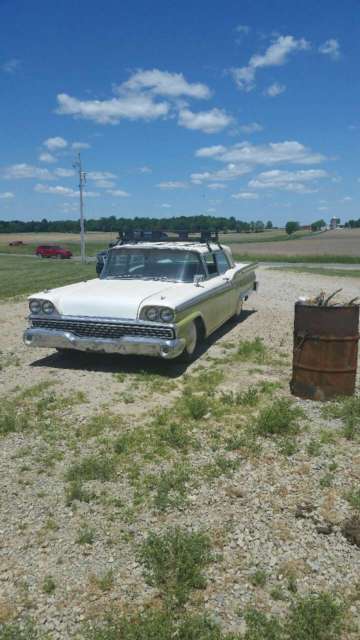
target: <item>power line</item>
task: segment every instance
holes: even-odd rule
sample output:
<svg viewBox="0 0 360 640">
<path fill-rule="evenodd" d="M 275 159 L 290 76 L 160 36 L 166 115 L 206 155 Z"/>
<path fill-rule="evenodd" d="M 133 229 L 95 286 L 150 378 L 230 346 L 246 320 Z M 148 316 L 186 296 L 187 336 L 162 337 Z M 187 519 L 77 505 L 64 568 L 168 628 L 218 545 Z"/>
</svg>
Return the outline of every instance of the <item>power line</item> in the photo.
<svg viewBox="0 0 360 640">
<path fill-rule="evenodd" d="M 80 208 L 80 236 L 81 258 L 81 262 L 84 263 L 86 262 L 85 242 L 85 231 L 84 216 L 83 195 L 83 191 L 86 181 L 86 173 L 82 169 L 81 155 L 79 151 L 77 158 L 73 164 L 73 167 L 78 170 L 79 182 Z"/>
</svg>

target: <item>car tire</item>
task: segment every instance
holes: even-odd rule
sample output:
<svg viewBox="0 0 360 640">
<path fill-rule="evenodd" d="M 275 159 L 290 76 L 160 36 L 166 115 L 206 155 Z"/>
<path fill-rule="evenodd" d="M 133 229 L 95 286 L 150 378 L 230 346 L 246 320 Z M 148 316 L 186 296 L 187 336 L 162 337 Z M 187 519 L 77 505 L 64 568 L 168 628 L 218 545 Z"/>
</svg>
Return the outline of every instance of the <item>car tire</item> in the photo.
<svg viewBox="0 0 360 640">
<path fill-rule="evenodd" d="M 200 324 L 196 321 L 192 321 L 188 324 L 187 331 L 187 337 L 186 335 L 187 343 L 183 351 L 176 359 L 177 361 L 183 363 L 190 363 L 194 361 L 196 357 L 199 345 L 200 339 Z"/>
</svg>

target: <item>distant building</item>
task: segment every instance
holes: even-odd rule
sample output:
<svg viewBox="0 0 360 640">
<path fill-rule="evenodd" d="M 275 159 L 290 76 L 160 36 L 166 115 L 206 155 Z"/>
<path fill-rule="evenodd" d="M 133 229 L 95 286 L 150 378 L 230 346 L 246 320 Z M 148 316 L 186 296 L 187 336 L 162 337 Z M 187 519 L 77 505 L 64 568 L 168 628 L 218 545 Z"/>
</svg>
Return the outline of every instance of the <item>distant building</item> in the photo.
<svg viewBox="0 0 360 640">
<path fill-rule="evenodd" d="M 340 223 L 340 219 L 335 217 L 332 217 L 330 221 L 330 226 L 329 224 L 330 229 L 336 229 Z"/>
</svg>

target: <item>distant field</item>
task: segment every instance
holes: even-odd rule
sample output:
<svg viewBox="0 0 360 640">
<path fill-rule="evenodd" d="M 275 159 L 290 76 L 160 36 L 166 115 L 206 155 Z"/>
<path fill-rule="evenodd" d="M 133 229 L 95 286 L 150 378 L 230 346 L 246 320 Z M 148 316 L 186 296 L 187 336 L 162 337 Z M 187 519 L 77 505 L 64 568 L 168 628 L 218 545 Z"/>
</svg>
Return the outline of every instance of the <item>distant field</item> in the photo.
<svg viewBox="0 0 360 640">
<path fill-rule="evenodd" d="M 269 267 L 270 270 L 277 271 L 284 271 L 289 273 L 293 273 L 314 275 L 328 276 L 334 278 L 334 277 L 347 278 L 360 278 L 360 269 L 342 268 L 335 268 L 309 267 L 305 266 L 293 267 L 287 266 L 285 267 Z"/>
<path fill-rule="evenodd" d="M 75 255 L 80 255 L 80 239 L 78 234 L 56 233 L 25 233 L 21 234 L 0 234 L 0 253 L 23 254 L 33 254 L 39 244 L 58 244 L 65 248 L 68 248 Z M 93 232 L 86 235 L 87 256 L 93 256 L 99 251 L 108 245 L 109 242 L 116 239 L 117 234 L 114 232 Z M 24 242 L 24 246 L 14 247 L 9 247 L 9 242 L 15 240 L 20 240 Z"/>
<path fill-rule="evenodd" d="M 96 277 L 95 268 L 94 263 L 83 265 L 79 262 L 48 260 L 35 260 L 24 258 L 17 260 L 13 257 L 0 256 L 0 300 L 17 296 L 35 293 L 45 288 L 52 288 Z"/>
<path fill-rule="evenodd" d="M 326 257 L 332 261 L 344 261 L 354 259 L 360 260 L 360 229 L 342 229 L 340 230 L 328 231 L 324 233 L 307 235 L 302 238 L 298 239 L 280 241 L 258 242 L 236 242 L 231 244 L 231 248 L 235 254 L 253 256 L 259 259 L 266 260 L 286 260 L 287 257 L 296 259 L 298 257 L 304 258 L 311 257 L 314 262 Z M 344 260 L 337 260 L 337 257 L 342 257 Z"/>
</svg>

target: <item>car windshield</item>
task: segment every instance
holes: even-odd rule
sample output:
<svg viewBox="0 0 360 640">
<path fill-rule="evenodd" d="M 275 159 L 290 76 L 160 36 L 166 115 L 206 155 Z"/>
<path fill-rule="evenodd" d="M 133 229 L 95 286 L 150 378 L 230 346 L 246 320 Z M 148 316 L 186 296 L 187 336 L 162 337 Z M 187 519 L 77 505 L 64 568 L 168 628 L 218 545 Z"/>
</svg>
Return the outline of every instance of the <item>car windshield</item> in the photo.
<svg viewBox="0 0 360 640">
<path fill-rule="evenodd" d="M 101 277 L 107 279 L 119 278 L 124 279 L 139 279 L 166 280 L 180 282 L 193 282 L 195 275 L 205 275 L 203 267 L 199 256 L 196 252 L 174 249 L 153 249 L 143 248 L 125 249 L 110 250 Z"/>
</svg>

